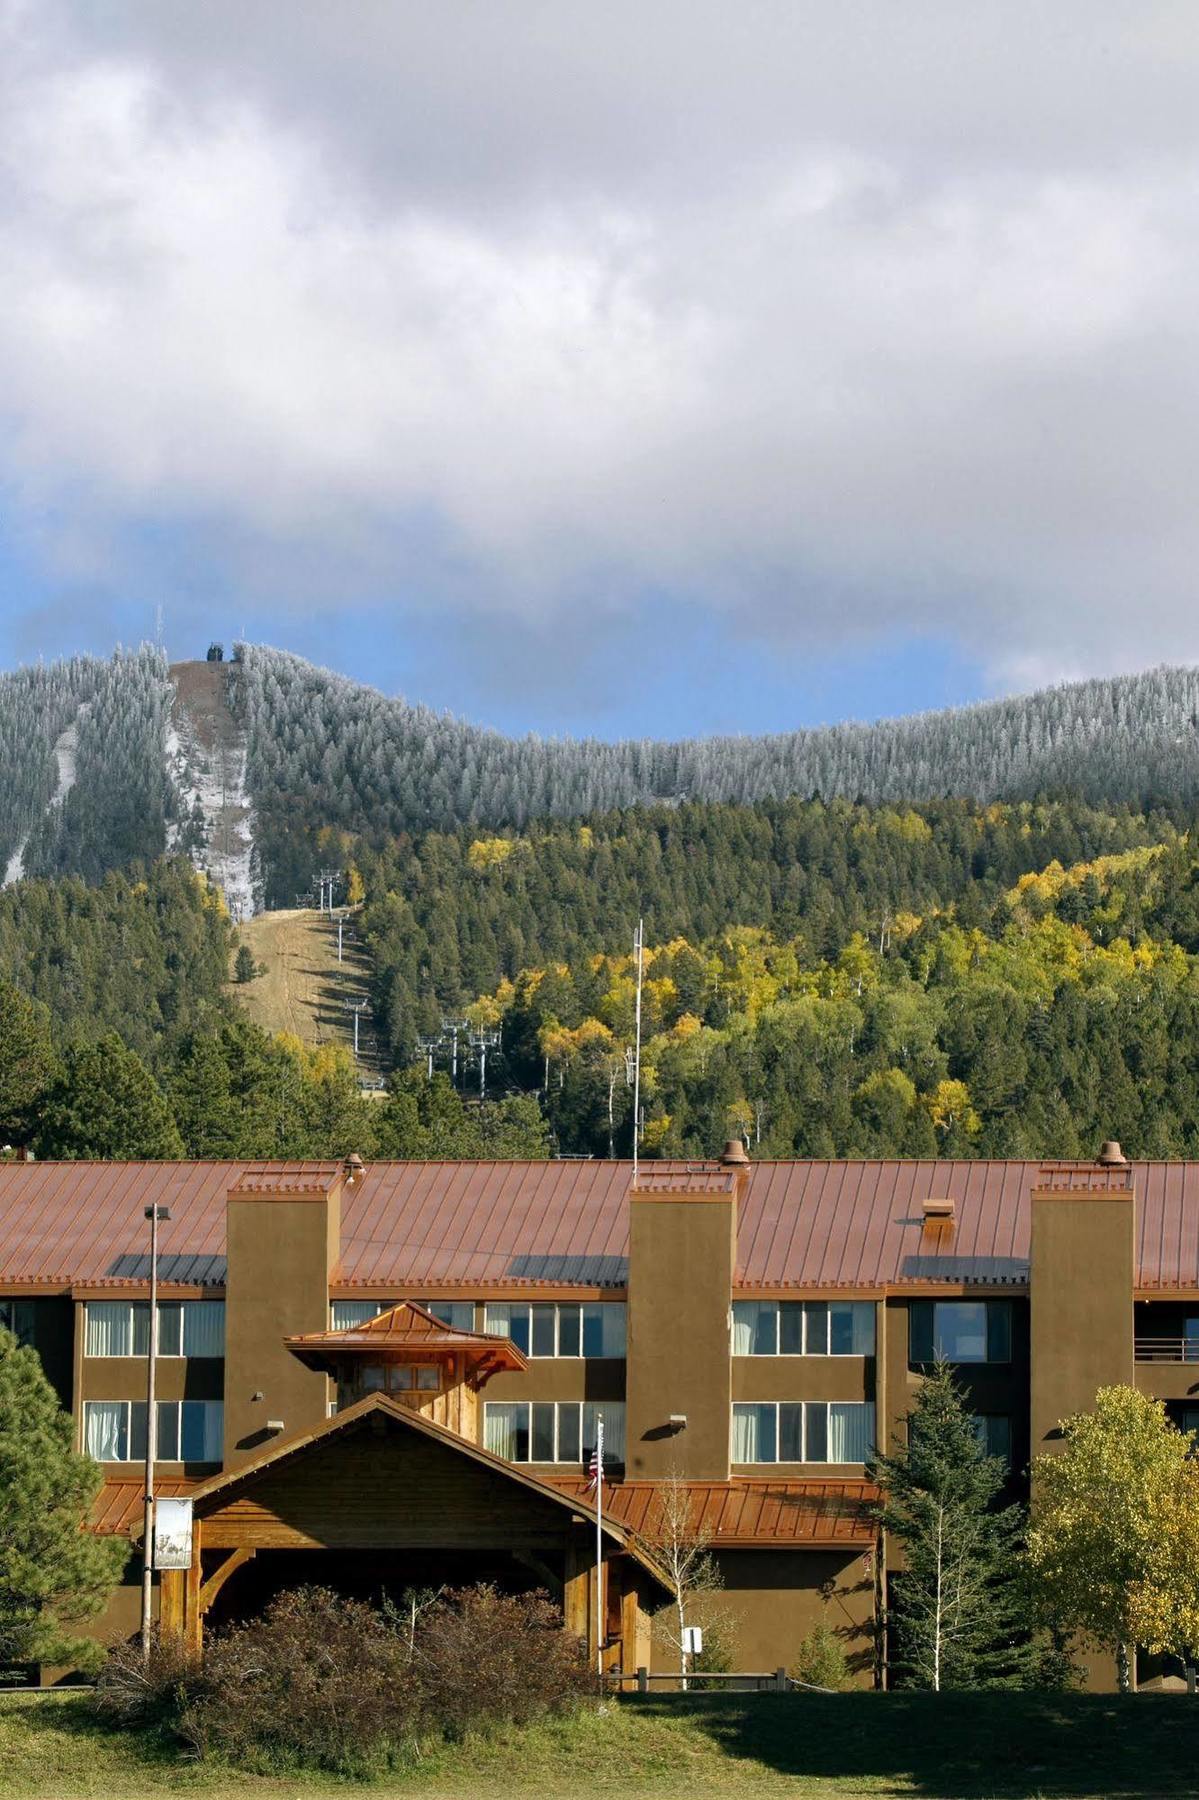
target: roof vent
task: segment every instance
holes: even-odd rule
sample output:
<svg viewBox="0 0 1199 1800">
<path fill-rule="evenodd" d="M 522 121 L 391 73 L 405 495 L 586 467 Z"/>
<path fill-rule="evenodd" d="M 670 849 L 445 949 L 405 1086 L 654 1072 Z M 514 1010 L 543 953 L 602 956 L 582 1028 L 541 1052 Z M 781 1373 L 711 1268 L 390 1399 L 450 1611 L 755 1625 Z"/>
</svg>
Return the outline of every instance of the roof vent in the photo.
<svg viewBox="0 0 1199 1800">
<path fill-rule="evenodd" d="M 1121 1166 L 1127 1166 L 1127 1160 L 1118 1141 L 1114 1140 L 1107 1140 L 1102 1144 L 1098 1158 L 1099 1165 L 1108 1167 Z"/>
<path fill-rule="evenodd" d="M 955 1200 L 951 1197 L 930 1197 L 925 1198 L 922 1204 L 923 1218 L 930 1222 L 953 1222 L 955 1214 Z"/>
<path fill-rule="evenodd" d="M 740 1139 L 733 1139 L 726 1142 L 720 1158 L 721 1163 L 725 1165 L 745 1165 L 749 1163 L 750 1159 L 743 1143 Z"/>
<path fill-rule="evenodd" d="M 344 1171 L 347 1184 L 352 1187 L 365 1171 L 364 1161 L 358 1153 L 352 1151 L 344 1160 Z"/>
</svg>

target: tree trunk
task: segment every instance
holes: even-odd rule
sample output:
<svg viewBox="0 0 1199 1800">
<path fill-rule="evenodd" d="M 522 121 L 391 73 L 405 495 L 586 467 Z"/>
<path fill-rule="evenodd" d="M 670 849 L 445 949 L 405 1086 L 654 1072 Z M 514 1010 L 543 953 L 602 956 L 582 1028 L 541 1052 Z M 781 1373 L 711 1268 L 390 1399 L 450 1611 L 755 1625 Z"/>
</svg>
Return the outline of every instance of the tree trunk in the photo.
<svg viewBox="0 0 1199 1800">
<path fill-rule="evenodd" d="M 1126 1640 L 1120 1639 L 1117 1644 L 1116 1653 L 1118 1692 L 1127 1693 L 1131 1692 L 1130 1660 L 1129 1646 Z"/>
</svg>

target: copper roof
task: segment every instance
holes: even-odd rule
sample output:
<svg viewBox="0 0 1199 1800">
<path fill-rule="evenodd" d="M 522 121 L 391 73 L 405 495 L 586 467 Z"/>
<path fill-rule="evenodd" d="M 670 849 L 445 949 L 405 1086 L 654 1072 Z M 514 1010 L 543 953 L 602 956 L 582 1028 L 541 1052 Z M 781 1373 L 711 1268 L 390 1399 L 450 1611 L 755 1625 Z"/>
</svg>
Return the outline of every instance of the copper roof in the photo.
<svg viewBox="0 0 1199 1800">
<path fill-rule="evenodd" d="M 353 1327 L 284 1337 L 285 1346 L 311 1367 L 326 1367 L 330 1354 L 345 1352 L 376 1355 L 460 1352 L 473 1364 L 485 1365 L 488 1376 L 503 1369 L 519 1372 L 527 1368 L 527 1358 L 508 1337 L 454 1328 L 445 1324 L 413 1301 L 403 1301 L 374 1318 Z"/>
<path fill-rule="evenodd" d="M 105 1481 L 91 1509 L 87 1528 L 101 1535 L 124 1535 L 142 1522 L 145 1487 L 144 1479 L 117 1478 Z M 197 1484 L 195 1480 L 181 1479 L 164 1479 L 156 1477 L 154 1491 L 158 1498 L 174 1498 L 188 1495 Z"/>
<path fill-rule="evenodd" d="M 1030 1192 L 1041 1178 L 1042 1164 L 1031 1161 L 769 1161 L 752 1164 L 740 1179 L 738 1283 L 749 1289 L 878 1291 L 932 1283 L 1024 1284 L 1028 1275 Z M 627 1280 L 629 1162 L 376 1163 L 342 1191 L 342 1254 L 335 1287 L 416 1293 L 457 1288 L 519 1290 L 571 1286 L 620 1290 Z M 173 1218 L 161 1228 L 161 1272 L 164 1283 L 223 1283 L 227 1191 L 246 1176 L 281 1175 L 311 1187 L 336 1179 L 339 1163 L 304 1164 L 178 1163 L 106 1164 L 0 1164 L 0 1284 L 72 1287 L 143 1285 L 148 1261 L 143 1207 L 152 1200 L 170 1206 Z M 1138 1288 L 1199 1290 L 1199 1163 L 1153 1162 L 1118 1170 L 1119 1183 L 1131 1179 L 1137 1199 Z M 954 1199 L 954 1223 L 950 1230 L 927 1231 L 922 1208 L 928 1197 Z M 662 1180 L 688 1176 L 688 1164 L 655 1164 Z"/>
<path fill-rule="evenodd" d="M 879 1488 L 868 1481 L 788 1481 L 748 1479 L 723 1482 L 690 1482 L 685 1484 L 690 1503 L 690 1529 L 709 1533 L 713 1547 L 861 1548 L 872 1545 L 878 1532 L 869 1508 L 879 1499 Z M 663 1485 L 645 1481 L 605 1483 L 603 1510 L 652 1544 L 660 1527 L 656 1498 Z M 585 1477 L 551 1477 L 564 1491 L 582 1496 L 586 1493 Z"/>
</svg>

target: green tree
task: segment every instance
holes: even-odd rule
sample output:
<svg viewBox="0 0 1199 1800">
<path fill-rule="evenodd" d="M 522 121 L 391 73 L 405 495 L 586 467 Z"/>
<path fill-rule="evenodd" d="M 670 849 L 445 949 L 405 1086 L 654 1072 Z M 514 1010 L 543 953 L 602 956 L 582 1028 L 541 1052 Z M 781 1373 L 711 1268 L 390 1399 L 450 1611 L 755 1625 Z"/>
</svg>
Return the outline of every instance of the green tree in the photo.
<svg viewBox="0 0 1199 1800">
<path fill-rule="evenodd" d="M 31 1662 L 70 1664 L 83 1668 L 99 1661 L 99 1645 L 72 1635 L 68 1627 L 101 1611 L 121 1572 L 128 1550 L 122 1540 L 97 1536 L 80 1529 L 104 1478 L 98 1464 L 73 1450 L 74 1422 L 60 1406 L 34 1349 L 20 1347 L 12 1334 L 0 1328 L 0 1666 Z"/>
<path fill-rule="evenodd" d="M 66 1160 L 178 1159 L 184 1155 L 184 1145 L 171 1112 L 161 1092 L 138 1056 L 110 1031 L 94 1042 L 70 1046 L 64 1054 L 62 1073 L 48 1096 L 38 1141 L 40 1156 Z"/>
<path fill-rule="evenodd" d="M 254 980 L 258 972 L 257 966 L 252 951 L 249 946 L 243 943 L 239 947 L 236 954 L 234 968 L 235 979 L 238 984 L 246 984 Z"/>
<path fill-rule="evenodd" d="M 23 1146 L 32 1136 L 42 1104 L 58 1068 L 51 1040 L 49 1016 L 46 1008 L 30 1000 L 9 982 L 0 981 L 0 1142 Z"/>
<path fill-rule="evenodd" d="M 1129 1689 L 1131 1650 L 1139 1635 L 1169 1639 L 1172 1626 L 1149 1629 L 1149 1620 L 1164 1620 L 1190 1606 L 1186 1636 L 1199 1620 L 1194 1598 L 1199 1591 L 1195 1546 L 1181 1557 L 1176 1530 L 1163 1540 L 1164 1524 L 1183 1511 L 1188 1521 L 1197 1516 L 1189 1495 L 1194 1471 L 1188 1460 L 1192 1442 L 1171 1426 L 1162 1403 L 1123 1385 L 1098 1390 L 1094 1410 L 1062 1421 L 1062 1451 L 1036 1458 L 1033 1465 L 1033 1509 L 1028 1548 L 1034 1580 L 1043 1608 L 1058 1625 L 1115 1654 L 1120 1691 Z"/>
<path fill-rule="evenodd" d="M 1019 1506 L 997 1506 L 1006 1473 L 1002 1459 L 987 1457 L 949 1366 L 941 1363 L 922 1383 L 907 1418 L 907 1442 L 889 1455 L 875 1455 L 869 1472 L 884 1490 L 878 1520 L 903 1547 L 906 1568 L 895 1579 L 891 1665 L 910 1685 L 933 1690 L 1032 1686 L 1040 1674 L 1041 1646 L 1030 1630 L 1031 1612 L 1023 1546 L 1024 1512 Z"/>
</svg>

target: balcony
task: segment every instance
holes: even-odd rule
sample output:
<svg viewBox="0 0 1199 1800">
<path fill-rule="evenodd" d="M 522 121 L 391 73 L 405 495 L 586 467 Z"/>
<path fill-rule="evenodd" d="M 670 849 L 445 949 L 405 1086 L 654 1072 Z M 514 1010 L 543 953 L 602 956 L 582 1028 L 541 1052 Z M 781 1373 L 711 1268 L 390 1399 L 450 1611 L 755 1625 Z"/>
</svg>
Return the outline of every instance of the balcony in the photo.
<svg viewBox="0 0 1199 1800">
<path fill-rule="evenodd" d="M 1134 1339 L 1134 1355 L 1136 1363 L 1199 1364 L 1199 1340 L 1195 1337 L 1138 1336 Z"/>
</svg>

